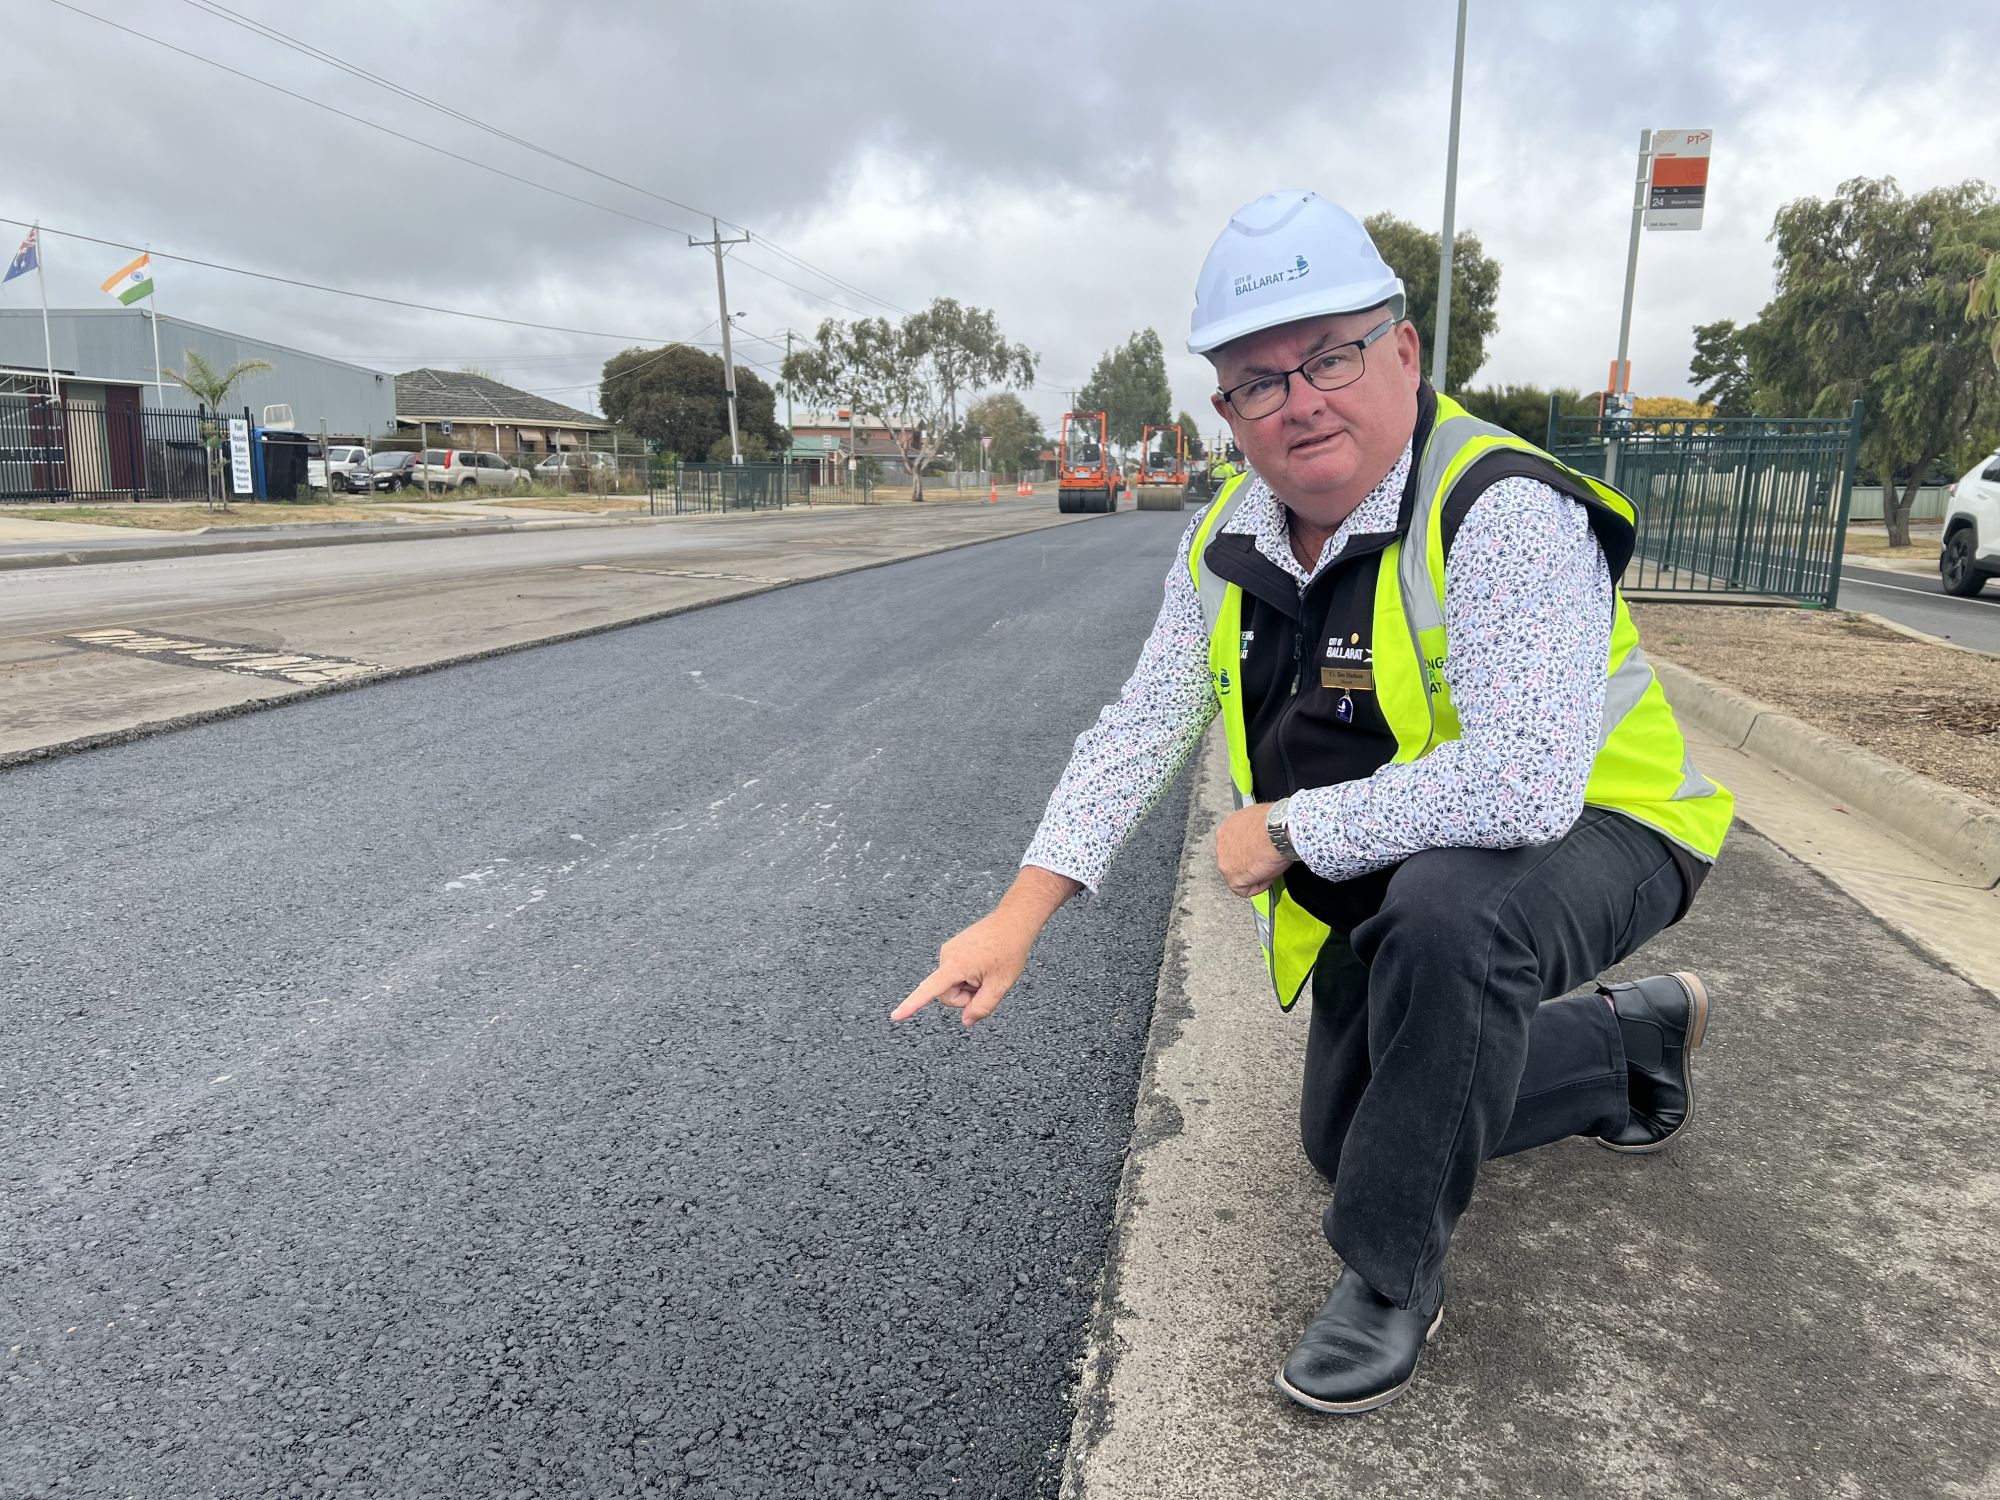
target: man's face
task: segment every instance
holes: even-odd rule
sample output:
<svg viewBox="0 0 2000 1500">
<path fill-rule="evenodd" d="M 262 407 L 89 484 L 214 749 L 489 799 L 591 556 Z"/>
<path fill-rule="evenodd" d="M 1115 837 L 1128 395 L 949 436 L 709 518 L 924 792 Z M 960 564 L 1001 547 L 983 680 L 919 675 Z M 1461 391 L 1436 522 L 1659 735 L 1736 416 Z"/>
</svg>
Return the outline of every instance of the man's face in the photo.
<svg viewBox="0 0 2000 1500">
<path fill-rule="evenodd" d="M 1413 326 L 1404 321 L 1366 349 L 1364 375 L 1352 384 L 1331 392 L 1320 391 L 1299 375 L 1292 376 L 1287 402 L 1273 414 L 1243 419 L 1218 394 L 1211 398 L 1249 463 L 1289 508 L 1320 524 L 1336 524 L 1385 477 L 1413 435 L 1421 370 L 1419 340 Z M 1317 318 L 1261 331 L 1225 345 L 1212 355 L 1221 392 L 1256 378 L 1297 368 L 1315 355 L 1365 336 L 1390 316 L 1385 307 Z"/>
</svg>

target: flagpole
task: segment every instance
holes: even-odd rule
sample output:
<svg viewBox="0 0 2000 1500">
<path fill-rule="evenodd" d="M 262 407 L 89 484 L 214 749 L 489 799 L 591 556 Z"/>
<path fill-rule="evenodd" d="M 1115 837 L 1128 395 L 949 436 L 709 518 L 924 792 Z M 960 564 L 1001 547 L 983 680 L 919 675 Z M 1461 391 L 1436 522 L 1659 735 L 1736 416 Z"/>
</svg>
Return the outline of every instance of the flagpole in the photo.
<svg viewBox="0 0 2000 1500">
<path fill-rule="evenodd" d="M 52 345 L 45 277 L 43 269 L 44 248 L 39 241 L 39 221 L 32 227 L 36 250 L 36 268 L 45 340 L 45 357 L 47 374 L 50 385 L 52 403 L 60 401 L 60 393 L 53 367 Z"/>
<path fill-rule="evenodd" d="M 149 298 L 155 366 L 156 407 L 164 411 L 163 375 L 161 365 L 159 345 L 159 324 L 160 318 L 157 293 L 157 277 L 153 276 L 153 290 Z M 150 244 L 144 249 L 148 260 L 148 272 L 150 277 L 153 269 L 150 265 Z"/>
</svg>

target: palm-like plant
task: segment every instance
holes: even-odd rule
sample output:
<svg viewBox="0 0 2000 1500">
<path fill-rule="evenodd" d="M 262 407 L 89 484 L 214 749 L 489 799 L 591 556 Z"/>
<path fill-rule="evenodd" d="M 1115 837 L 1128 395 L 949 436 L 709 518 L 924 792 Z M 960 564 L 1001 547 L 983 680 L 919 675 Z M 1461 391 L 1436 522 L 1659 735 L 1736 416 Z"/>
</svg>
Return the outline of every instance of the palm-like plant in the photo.
<svg viewBox="0 0 2000 1500">
<path fill-rule="evenodd" d="M 209 414 L 201 423 L 201 437 L 207 453 L 207 477 L 211 509 L 218 505 L 217 495 L 221 494 L 220 507 L 227 510 L 227 494 L 219 491 L 217 485 L 217 458 L 221 443 L 220 414 L 234 387 L 249 375 L 276 369 L 271 362 L 260 359 L 243 360 L 220 372 L 195 350 L 187 349 L 184 357 L 185 373 L 171 369 L 162 369 L 163 376 L 174 380 L 198 400 Z"/>
</svg>

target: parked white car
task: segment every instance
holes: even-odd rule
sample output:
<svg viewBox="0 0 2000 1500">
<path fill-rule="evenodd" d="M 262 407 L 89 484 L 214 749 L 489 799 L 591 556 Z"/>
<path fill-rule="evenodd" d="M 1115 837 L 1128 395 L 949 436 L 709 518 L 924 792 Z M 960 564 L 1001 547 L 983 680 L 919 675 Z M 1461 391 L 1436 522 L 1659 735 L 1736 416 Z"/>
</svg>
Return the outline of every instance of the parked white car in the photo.
<svg viewBox="0 0 2000 1500">
<path fill-rule="evenodd" d="M 325 489 L 329 488 L 329 476 L 334 487 L 345 487 L 346 476 L 370 463 L 370 451 L 364 446 L 329 444 L 326 459 L 308 457 L 308 483 L 314 489 Z"/>
<path fill-rule="evenodd" d="M 1946 593 L 1963 597 L 1978 595 L 1988 578 L 2000 574 L 2000 451 L 1996 451 L 1971 469 L 1952 486 L 1948 497 L 1939 564 L 1941 582 Z"/>
<path fill-rule="evenodd" d="M 593 452 L 586 454 L 570 452 L 550 453 L 536 464 L 534 471 L 538 477 L 551 478 L 562 472 L 581 472 L 601 473 L 614 469 L 613 460 L 605 454 Z"/>
<path fill-rule="evenodd" d="M 411 489 L 460 490 L 473 487 L 512 488 L 527 484 L 530 480 L 527 472 L 514 467 L 498 454 L 484 451 L 425 449 L 410 473 Z"/>
</svg>

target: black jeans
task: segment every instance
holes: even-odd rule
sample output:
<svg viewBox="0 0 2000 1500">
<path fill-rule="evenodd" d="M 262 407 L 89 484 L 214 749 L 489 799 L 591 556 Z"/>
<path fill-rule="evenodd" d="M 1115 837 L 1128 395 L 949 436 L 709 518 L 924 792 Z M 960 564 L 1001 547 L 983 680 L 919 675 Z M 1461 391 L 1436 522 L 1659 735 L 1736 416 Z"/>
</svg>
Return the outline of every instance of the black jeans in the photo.
<svg viewBox="0 0 2000 1500">
<path fill-rule="evenodd" d="M 1444 1255 L 1483 1161 L 1577 1134 L 1597 1135 L 1621 1128 L 1628 1112 L 1626 1064 L 1615 1014 L 1599 994 L 1554 1000 L 1625 957 L 1679 916 L 1685 883 L 1662 838 L 1629 819 L 1588 807 L 1566 836 L 1552 844 L 1506 850 L 1442 849 L 1420 852 L 1397 868 L 1375 913 L 1326 941 L 1316 966 L 1300 1118 L 1305 1153 L 1335 1188 L 1323 1224 L 1341 1260 L 1395 1304 L 1430 1312 L 1442 1301 Z"/>
</svg>

